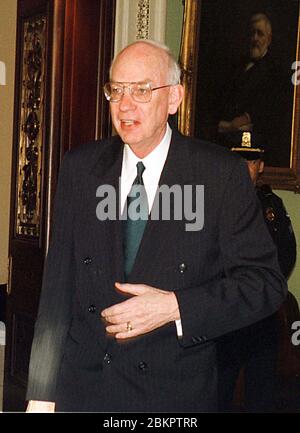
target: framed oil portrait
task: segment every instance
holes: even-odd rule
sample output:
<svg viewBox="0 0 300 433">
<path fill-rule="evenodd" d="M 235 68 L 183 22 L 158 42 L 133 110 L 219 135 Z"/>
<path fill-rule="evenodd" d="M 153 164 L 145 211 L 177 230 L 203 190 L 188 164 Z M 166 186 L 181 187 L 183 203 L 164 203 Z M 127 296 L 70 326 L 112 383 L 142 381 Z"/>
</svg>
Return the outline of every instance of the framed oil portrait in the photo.
<svg viewBox="0 0 300 433">
<path fill-rule="evenodd" d="M 180 56 L 185 94 L 178 116 L 178 128 L 183 133 L 230 147 L 232 137 L 236 131 L 252 131 L 260 138 L 265 148 L 265 169 L 262 181 L 268 183 L 274 188 L 290 190 L 300 193 L 300 31 L 299 0 L 184 0 L 184 18 Z"/>
</svg>

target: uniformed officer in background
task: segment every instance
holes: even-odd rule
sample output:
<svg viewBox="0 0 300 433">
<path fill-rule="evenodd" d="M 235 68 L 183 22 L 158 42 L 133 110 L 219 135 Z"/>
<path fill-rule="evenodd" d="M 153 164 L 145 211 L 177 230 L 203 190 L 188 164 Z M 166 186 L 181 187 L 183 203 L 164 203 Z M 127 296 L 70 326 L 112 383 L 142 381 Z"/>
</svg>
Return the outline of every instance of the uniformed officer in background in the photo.
<svg viewBox="0 0 300 433">
<path fill-rule="evenodd" d="M 240 371 L 244 367 L 244 409 L 248 412 L 268 412 L 276 410 L 276 375 L 279 341 L 279 321 L 278 312 L 262 321 L 222 337 L 218 343 L 219 385 L 219 399 L 221 411 L 232 411 L 235 388 Z M 278 259 L 282 273 L 288 279 L 296 261 L 296 242 L 290 218 L 281 199 L 274 193 L 269 185 L 260 183 L 259 178 L 264 169 L 264 147 L 259 135 L 248 132 L 232 134 L 231 150 L 238 153 L 245 159 L 261 205 L 265 222 L 271 236 L 278 249 Z"/>
</svg>

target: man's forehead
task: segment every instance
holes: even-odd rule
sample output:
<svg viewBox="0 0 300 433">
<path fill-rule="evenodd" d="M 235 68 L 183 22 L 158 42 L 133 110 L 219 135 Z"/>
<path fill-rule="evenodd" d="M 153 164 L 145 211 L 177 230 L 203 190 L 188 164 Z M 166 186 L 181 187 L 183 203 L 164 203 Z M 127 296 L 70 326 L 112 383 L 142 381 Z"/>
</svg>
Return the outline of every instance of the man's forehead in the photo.
<svg viewBox="0 0 300 433">
<path fill-rule="evenodd" d="M 259 158 L 257 159 L 246 159 L 247 163 L 250 164 L 257 164 L 261 162 L 263 160 Z"/>
<path fill-rule="evenodd" d="M 152 52 L 148 54 L 139 52 L 136 56 L 133 50 L 128 51 L 124 50 L 116 59 L 111 70 L 113 80 L 124 81 L 127 79 L 131 82 L 135 81 L 155 81 L 167 73 L 167 63 L 163 61 L 163 56 L 158 53 L 156 55 Z"/>
<path fill-rule="evenodd" d="M 267 23 L 264 19 L 260 19 L 252 22 L 252 27 L 253 29 L 257 29 L 261 30 L 265 33 L 269 32 L 268 31 L 268 28 Z"/>
</svg>

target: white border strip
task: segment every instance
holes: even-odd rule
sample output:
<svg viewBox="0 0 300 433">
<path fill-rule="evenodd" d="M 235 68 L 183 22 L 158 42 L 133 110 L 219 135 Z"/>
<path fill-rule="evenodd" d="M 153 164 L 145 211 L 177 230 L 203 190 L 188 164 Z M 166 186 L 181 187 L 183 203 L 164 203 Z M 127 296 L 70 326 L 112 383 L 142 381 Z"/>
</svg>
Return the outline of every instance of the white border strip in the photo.
<svg viewBox="0 0 300 433">
<path fill-rule="evenodd" d="M 2 61 L 0 61 L 0 85 L 6 85 L 6 66 L 4 62 Z"/>
</svg>

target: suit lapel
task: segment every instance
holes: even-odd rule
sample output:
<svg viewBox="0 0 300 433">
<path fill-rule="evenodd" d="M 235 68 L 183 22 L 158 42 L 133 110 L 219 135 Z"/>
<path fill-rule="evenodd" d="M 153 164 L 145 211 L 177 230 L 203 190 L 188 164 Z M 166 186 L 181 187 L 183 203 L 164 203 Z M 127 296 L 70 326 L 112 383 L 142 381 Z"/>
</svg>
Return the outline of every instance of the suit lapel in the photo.
<svg viewBox="0 0 300 433">
<path fill-rule="evenodd" d="M 97 186 L 104 185 L 109 185 L 113 186 L 116 192 L 117 209 L 119 209 L 119 179 L 121 175 L 123 152 L 123 143 L 119 137 L 113 137 L 112 140 L 108 140 L 108 145 L 104 148 L 90 173 Z M 96 236 L 101 242 L 97 243 L 98 247 L 97 249 L 99 255 L 99 246 L 103 242 L 110 256 L 106 258 L 108 266 L 112 270 L 115 281 L 122 281 L 124 277 L 123 266 L 123 252 L 122 241 L 121 222 L 117 216 L 117 220 L 107 220 L 97 225 Z"/>
</svg>

